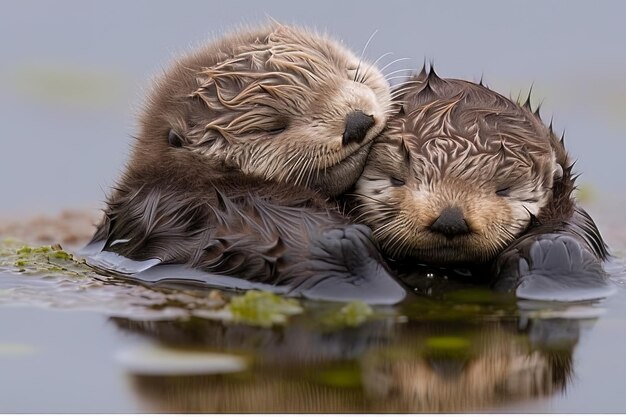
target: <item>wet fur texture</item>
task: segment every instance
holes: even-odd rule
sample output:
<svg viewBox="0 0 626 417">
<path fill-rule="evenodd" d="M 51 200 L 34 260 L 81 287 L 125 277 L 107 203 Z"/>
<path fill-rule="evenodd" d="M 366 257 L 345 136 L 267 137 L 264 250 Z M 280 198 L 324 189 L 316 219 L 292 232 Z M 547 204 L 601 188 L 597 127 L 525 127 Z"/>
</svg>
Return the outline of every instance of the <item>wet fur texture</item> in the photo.
<svg viewBox="0 0 626 417">
<path fill-rule="evenodd" d="M 313 192 L 283 184 L 262 182 L 235 175 L 226 175 L 208 184 L 185 185 L 177 176 L 170 181 L 155 181 L 124 185 L 117 191 L 123 196 L 110 204 L 104 222 L 94 237 L 94 241 L 107 240 L 105 249 L 133 259 L 159 259 L 164 263 L 181 263 L 215 273 L 230 275 L 265 283 L 296 287 L 314 284 L 321 280 L 339 276 L 344 280 L 350 277 L 358 278 L 360 273 L 387 274 L 367 227 L 352 224 L 332 206 Z"/>
<path fill-rule="evenodd" d="M 163 263 L 183 264 L 210 272 L 294 288 L 309 287 L 330 279 L 351 283 L 359 281 L 361 277 L 390 278 L 367 227 L 352 224 L 329 198 L 346 190 L 360 176 L 373 138 L 385 126 L 390 99 L 387 83 L 378 70 L 354 57 L 352 53 L 333 41 L 308 31 L 277 24 L 265 28 L 235 34 L 214 42 L 178 61 L 157 81 L 141 120 L 141 128 L 128 166 L 108 199 L 104 218 L 92 241 L 105 241 L 104 250 L 117 253 L 134 260 L 157 258 Z M 358 143 L 342 143 L 347 114 L 357 110 L 375 119 L 373 125 Z"/>
<path fill-rule="evenodd" d="M 365 169 L 355 188 L 354 212 L 357 220 L 369 225 L 386 255 L 401 264 L 409 260 L 450 266 L 461 265 L 488 269 L 500 289 L 510 289 L 520 284 L 520 275 L 531 276 L 541 269 L 543 275 L 561 277 L 578 275 L 577 281 L 604 281 L 601 261 L 607 258 L 606 246 L 595 224 L 586 212 L 576 205 L 573 195 L 575 183 L 571 162 L 563 144 L 530 107 L 530 99 L 523 105 L 519 105 L 481 85 L 459 80 L 441 79 L 432 71 L 423 71 L 403 86 L 402 111 L 390 121 L 387 129 L 374 144 Z M 463 215 L 470 233 L 450 237 L 432 231 L 431 227 L 445 207 L 456 207 Z"/>
</svg>

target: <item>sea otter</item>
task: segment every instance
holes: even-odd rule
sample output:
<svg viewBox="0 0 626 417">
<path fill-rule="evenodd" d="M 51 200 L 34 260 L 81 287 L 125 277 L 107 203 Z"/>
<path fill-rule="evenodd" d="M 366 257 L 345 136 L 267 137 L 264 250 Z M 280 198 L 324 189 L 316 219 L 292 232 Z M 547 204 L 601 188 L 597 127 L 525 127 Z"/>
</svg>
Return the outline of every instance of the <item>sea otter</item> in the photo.
<svg viewBox="0 0 626 417">
<path fill-rule="evenodd" d="M 428 72 L 424 69 L 404 86 L 404 93 L 398 98 L 403 108 L 388 122 L 388 128 L 374 144 L 362 175 L 355 187 L 355 210 L 358 219 L 372 228 L 374 236 L 387 256 L 400 265 L 411 265 L 417 262 L 449 267 L 468 266 L 488 275 L 496 289 L 517 291 L 518 295 L 530 296 L 528 289 L 565 281 L 571 287 L 607 284 L 601 262 L 607 258 L 607 248 L 594 222 L 582 208 L 578 207 L 573 196 L 576 176 L 572 174 L 572 164 L 561 140 L 541 121 L 538 111 L 531 111 L 530 99 L 519 105 L 480 84 L 454 79 L 441 79 L 432 69 Z"/>
<path fill-rule="evenodd" d="M 381 72 L 329 38 L 298 28 L 275 24 L 263 28 L 236 33 L 213 42 L 179 60 L 157 80 L 140 120 L 140 128 L 128 166 L 107 201 L 105 215 L 91 243 L 101 242 L 102 249 L 138 261 L 152 259 L 164 264 L 181 264 L 211 273 L 224 274 L 263 283 L 290 287 L 295 293 L 325 298 L 369 298 L 364 292 L 388 282 L 389 291 L 375 289 L 371 301 L 402 297 L 403 290 L 391 279 L 366 226 L 351 224 L 330 199 L 352 186 L 362 171 L 373 139 L 384 127 L 392 104 L 389 87 Z"/>
</svg>

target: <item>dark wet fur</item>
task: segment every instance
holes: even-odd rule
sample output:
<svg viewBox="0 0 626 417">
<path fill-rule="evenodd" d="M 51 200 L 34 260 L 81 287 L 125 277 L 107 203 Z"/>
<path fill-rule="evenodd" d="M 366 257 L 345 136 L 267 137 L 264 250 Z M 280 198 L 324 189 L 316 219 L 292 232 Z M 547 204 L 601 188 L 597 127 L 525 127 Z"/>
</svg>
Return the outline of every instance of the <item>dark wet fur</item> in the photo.
<svg viewBox="0 0 626 417">
<path fill-rule="evenodd" d="M 294 288 L 308 288 L 327 279 L 338 279 L 344 282 L 357 280 L 364 276 L 388 276 L 384 264 L 366 226 L 350 224 L 348 219 L 340 214 L 335 205 L 326 201 L 312 191 L 292 186 L 247 178 L 239 174 L 215 173 L 213 181 L 200 182 L 184 175 L 164 176 L 161 167 L 149 172 L 134 173 L 136 179 L 128 177 L 116 188 L 105 212 L 105 216 L 92 241 L 106 240 L 105 250 L 114 252 L 134 260 L 159 259 L 164 263 L 185 264 L 208 272 L 229 275 L 254 281 L 277 285 L 288 285 Z M 120 239 L 130 241 L 115 244 Z"/>
</svg>

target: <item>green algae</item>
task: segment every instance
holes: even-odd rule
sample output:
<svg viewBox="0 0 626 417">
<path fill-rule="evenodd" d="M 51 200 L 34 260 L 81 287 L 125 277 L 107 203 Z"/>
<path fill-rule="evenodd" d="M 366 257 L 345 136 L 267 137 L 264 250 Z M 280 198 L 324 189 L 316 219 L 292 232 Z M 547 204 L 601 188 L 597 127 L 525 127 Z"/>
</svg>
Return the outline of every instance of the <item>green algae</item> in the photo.
<svg viewBox="0 0 626 417">
<path fill-rule="evenodd" d="M 31 275 L 52 276 L 65 276 L 77 278 L 86 278 L 95 274 L 93 270 L 89 267 L 81 260 L 75 259 L 73 255 L 62 249 L 60 245 L 36 246 L 30 246 L 13 239 L 5 239 L 0 242 L 0 269 L 9 272 Z"/>
<path fill-rule="evenodd" d="M 519 312 L 515 296 L 511 294 L 501 294 L 485 288 L 474 288 L 450 291 L 440 294 L 438 299 L 422 296 L 410 303 L 406 303 L 399 306 L 403 315 L 414 321 L 433 321 L 470 322 L 487 318 L 499 318 L 516 316 Z"/>
<path fill-rule="evenodd" d="M 324 325 L 331 328 L 354 327 L 361 325 L 373 315 L 374 311 L 372 307 L 360 300 L 352 301 L 338 308 L 333 309 L 329 312 L 322 316 L 321 320 Z"/>
<path fill-rule="evenodd" d="M 448 292 L 443 297 L 445 301 L 463 304 L 490 305 L 506 304 L 511 302 L 514 299 L 508 294 L 497 293 L 487 288 L 473 288 L 471 289 L 462 289 Z"/>
<path fill-rule="evenodd" d="M 233 321 L 238 322 L 265 327 L 270 327 L 277 324 L 279 325 L 286 324 L 288 317 L 303 313 L 304 309 L 296 299 L 292 299 L 284 298 L 272 293 L 254 290 L 249 290 L 244 295 L 232 297 L 226 309 L 232 314 Z"/>
<path fill-rule="evenodd" d="M 361 368 L 358 363 L 352 362 L 347 362 L 343 363 L 331 363 L 322 369 L 321 370 L 317 369 L 310 374 L 310 380 L 329 387 L 347 389 L 362 388 L 362 373 Z"/>
<path fill-rule="evenodd" d="M 472 342 L 468 339 L 463 337 L 453 336 L 443 336 L 439 337 L 431 337 L 426 339 L 425 344 L 426 348 L 439 351 L 464 351 L 470 348 Z"/>
</svg>

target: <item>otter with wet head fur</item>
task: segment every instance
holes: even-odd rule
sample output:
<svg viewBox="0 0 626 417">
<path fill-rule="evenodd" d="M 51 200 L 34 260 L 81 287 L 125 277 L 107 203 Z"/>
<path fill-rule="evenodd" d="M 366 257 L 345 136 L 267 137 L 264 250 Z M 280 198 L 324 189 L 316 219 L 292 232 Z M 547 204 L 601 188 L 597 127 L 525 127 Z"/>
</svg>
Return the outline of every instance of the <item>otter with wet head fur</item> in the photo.
<svg viewBox="0 0 626 417">
<path fill-rule="evenodd" d="M 530 100 L 521 106 L 479 84 L 453 79 L 440 79 L 432 69 L 428 72 L 424 70 L 404 85 L 404 91 L 398 100 L 403 104 L 399 114 L 390 119 L 387 130 L 376 140 L 363 173 L 355 187 L 355 210 L 358 219 L 372 228 L 374 236 L 387 256 L 399 265 L 414 265 L 415 261 L 436 265 L 477 267 L 492 277 L 495 288 L 508 291 L 515 289 L 520 296 L 526 288 L 562 281 L 573 287 L 606 284 L 602 263 L 607 257 L 606 246 L 594 222 L 585 211 L 576 205 L 573 195 L 576 177 L 572 173 L 572 164 L 563 144 L 530 107 Z"/>
<path fill-rule="evenodd" d="M 277 285 L 288 285 L 294 289 L 327 287 L 325 298 L 351 298 L 340 291 L 341 284 L 368 281 L 393 284 L 366 227 L 351 224 L 348 218 L 340 214 L 332 199 L 353 185 L 361 173 L 374 137 L 384 128 L 391 103 L 388 85 L 381 72 L 329 38 L 298 28 L 275 24 L 264 28 L 240 32 L 211 43 L 176 62 L 156 83 L 140 121 L 140 132 L 134 144 L 132 157 L 108 201 L 104 218 L 92 241 L 104 241 L 104 250 L 135 260 L 157 259 L 166 264 L 182 264 L 207 271 Z M 338 294 L 331 291 L 335 282 Z"/>
</svg>

